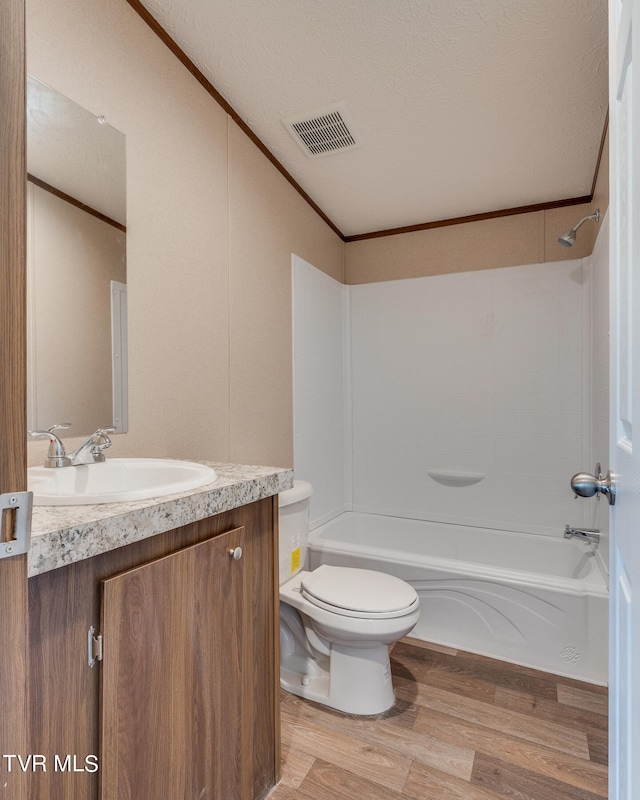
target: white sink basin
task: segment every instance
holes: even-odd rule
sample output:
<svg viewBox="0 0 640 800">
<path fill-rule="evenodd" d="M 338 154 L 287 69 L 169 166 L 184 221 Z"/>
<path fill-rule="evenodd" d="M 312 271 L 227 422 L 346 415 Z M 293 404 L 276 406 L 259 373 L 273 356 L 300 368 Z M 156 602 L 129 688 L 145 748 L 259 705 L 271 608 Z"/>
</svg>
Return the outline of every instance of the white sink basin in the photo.
<svg viewBox="0 0 640 800">
<path fill-rule="evenodd" d="M 34 505 L 45 506 L 56 505 L 78 505 L 121 502 L 153 498 L 187 491 L 201 487 L 216 480 L 216 472 L 208 466 L 192 462 L 164 459 L 118 458 L 95 464 L 58 468 L 35 467 L 28 469 L 28 487 L 34 494 Z"/>
</svg>

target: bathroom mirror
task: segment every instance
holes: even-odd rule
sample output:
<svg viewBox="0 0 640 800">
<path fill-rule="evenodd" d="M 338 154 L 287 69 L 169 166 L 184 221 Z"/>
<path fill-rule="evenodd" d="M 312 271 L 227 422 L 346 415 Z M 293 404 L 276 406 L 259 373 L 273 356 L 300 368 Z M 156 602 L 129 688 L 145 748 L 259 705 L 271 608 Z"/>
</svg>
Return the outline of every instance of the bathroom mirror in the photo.
<svg viewBox="0 0 640 800">
<path fill-rule="evenodd" d="M 29 430 L 46 429 L 55 424 L 70 422 L 69 436 L 85 436 L 104 426 L 114 426 L 117 432 L 127 431 L 126 203 L 125 137 L 102 117 L 96 116 L 30 75 L 27 79 L 27 270 L 28 304 L 27 414 Z"/>
</svg>

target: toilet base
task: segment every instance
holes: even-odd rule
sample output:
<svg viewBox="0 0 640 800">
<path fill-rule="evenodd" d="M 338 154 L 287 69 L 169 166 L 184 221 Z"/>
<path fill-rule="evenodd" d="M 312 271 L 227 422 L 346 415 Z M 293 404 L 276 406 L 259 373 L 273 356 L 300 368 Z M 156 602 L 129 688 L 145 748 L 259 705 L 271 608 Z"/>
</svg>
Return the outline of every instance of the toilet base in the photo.
<svg viewBox="0 0 640 800">
<path fill-rule="evenodd" d="M 384 645 L 363 648 L 349 647 L 332 642 L 330 657 L 311 658 L 298 650 L 282 657 L 280 675 L 280 684 L 282 688 L 296 695 L 319 703 L 343 712 L 356 715 L 373 715 L 382 713 L 390 708 L 395 700 L 392 683 L 388 647 Z"/>
</svg>

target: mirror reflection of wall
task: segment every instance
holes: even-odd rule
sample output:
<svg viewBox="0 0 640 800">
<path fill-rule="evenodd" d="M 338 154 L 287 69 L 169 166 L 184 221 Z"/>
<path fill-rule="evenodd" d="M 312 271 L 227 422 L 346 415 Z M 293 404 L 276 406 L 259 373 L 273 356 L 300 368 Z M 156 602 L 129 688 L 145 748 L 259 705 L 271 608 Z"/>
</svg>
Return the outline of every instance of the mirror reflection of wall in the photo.
<svg viewBox="0 0 640 800">
<path fill-rule="evenodd" d="M 56 423 L 71 422 L 70 436 L 88 435 L 99 427 L 114 425 L 119 433 L 127 430 L 126 277 L 125 136 L 105 122 L 29 75 L 27 100 L 28 228 L 28 429 L 45 429 Z"/>
</svg>

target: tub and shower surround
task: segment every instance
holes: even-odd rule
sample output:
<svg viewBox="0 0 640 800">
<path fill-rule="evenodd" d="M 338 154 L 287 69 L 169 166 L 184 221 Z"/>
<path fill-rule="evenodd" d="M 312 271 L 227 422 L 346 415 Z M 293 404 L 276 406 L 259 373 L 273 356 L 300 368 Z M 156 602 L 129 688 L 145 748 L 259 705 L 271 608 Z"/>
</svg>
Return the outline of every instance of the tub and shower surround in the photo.
<svg viewBox="0 0 640 800">
<path fill-rule="evenodd" d="M 381 570 L 407 581 L 420 596 L 421 617 L 411 636 L 565 676 L 604 685 L 607 681 L 607 633 L 608 591 L 601 571 L 594 557 L 594 546 L 580 542 L 536 534 L 470 527 L 347 511 L 313 531 L 309 547 L 309 565 L 312 570 L 323 564 Z"/>
<path fill-rule="evenodd" d="M 592 502 L 575 503 L 568 484 L 572 474 L 591 465 L 588 406 L 589 359 L 589 270 L 582 259 L 411 279 L 344 286 L 294 256 L 294 401 L 296 477 L 310 481 L 316 489 L 311 504 L 311 525 L 320 524 L 346 509 L 477 526 L 562 535 L 565 523 L 590 527 Z"/>
<path fill-rule="evenodd" d="M 574 502 L 568 481 L 589 456 L 583 409 L 585 368 L 584 268 L 581 260 L 351 286 L 351 346 L 353 422 L 353 510 L 484 527 L 561 534 L 566 521 L 582 524 L 587 508 Z"/>
<path fill-rule="evenodd" d="M 323 562 L 382 569 L 411 582 L 420 594 L 425 611 L 416 633 L 420 638 L 599 683 L 606 682 L 607 594 L 600 554 L 592 548 L 562 539 L 565 525 L 593 527 L 594 501 L 575 501 L 568 483 L 572 474 L 591 465 L 591 368 L 592 266 L 589 259 L 513 267 L 344 287 L 298 259 L 294 261 L 294 400 L 296 477 L 311 481 L 316 490 L 311 503 L 311 568 Z M 308 306 L 318 296 L 324 311 L 314 316 L 303 312 L 302 294 Z M 351 542 L 349 528 L 359 516 L 357 542 Z M 506 565 L 486 558 L 509 553 L 512 560 Z M 332 374 L 319 367 L 332 362 Z M 374 544 L 377 525 L 383 539 Z M 326 534 L 332 519 L 338 529 Z M 564 575 L 555 571 L 565 562 Z"/>
</svg>

